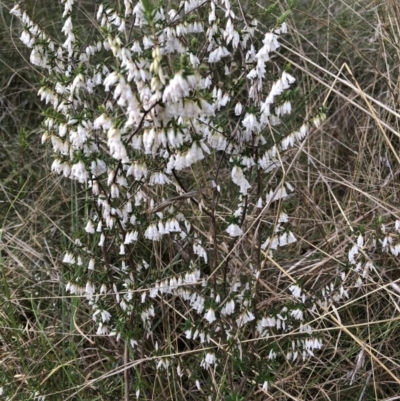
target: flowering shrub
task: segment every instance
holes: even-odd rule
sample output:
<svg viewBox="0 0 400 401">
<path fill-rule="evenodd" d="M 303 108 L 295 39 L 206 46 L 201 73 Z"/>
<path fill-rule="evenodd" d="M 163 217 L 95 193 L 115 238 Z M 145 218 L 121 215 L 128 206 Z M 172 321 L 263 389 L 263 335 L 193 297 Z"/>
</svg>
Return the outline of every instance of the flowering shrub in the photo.
<svg viewBox="0 0 400 401">
<path fill-rule="evenodd" d="M 51 143 L 54 153 L 53 171 L 78 182 L 87 190 L 86 220 L 63 256 L 63 263 L 69 267 L 66 288 L 70 294 L 86 298 L 94 320 L 94 330 L 83 334 L 89 337 L 114 337 L 117 344 L 125 344 L 124 369 L 130 372 L 130 390 L 139 399 L 150 399 L 155 384 L 166 398 L 192 399 L 201 394 L 208 399 L 238 399 L 268 392 L 281 363 L 308 360 L 323 342 L 313 331 L 311 321 L 317 307 L 326 307 L 331 300 L 322 289 L 323 298 L 307 290 L 276 261 L 285 246 L 289 253 L 297 241 L 288 213 L 295 189 L 285 157 L 302 143 L 314 126 L 318 127 L 324 118 L 323 111 L 310 116 L 298 106 L 295 116 L 287 120 L 299 96 L 293 73 L 275 57 L 280 37 L 287 32 L 286 18 L 291 8 L 277 19 L 272 17 L 276 4 L 265 10 L 262 21 L 253 17 L 251 4 L 245 8 L 236 0 L 192 0 L 166 6 L 149 0 L 100 3 L 96 8 L 95 33 L 88 38 L 74 28 L 74 0 L 64 2 L 63 44 L 52 38 L 17 4 L 11 12 L 24 24 L 21 39 L 31 50 L 30 63 L 43 69 L 45 76 L 39 94 L 49 107 L 44 111 L 43 142 Z M 167 396 L 164 389 L 177 382 L 182 394 Z M 271 286 L 285 294 L 281 301 L 270 298 Z M 339 288 L 334 279 L 328 286 L 331 295 Z M 334 300 L 339 301 L 347 293 L 343 290 Z M 351 264 L 357 252 L 353 249 L 349 257 Z"/>
</svg>

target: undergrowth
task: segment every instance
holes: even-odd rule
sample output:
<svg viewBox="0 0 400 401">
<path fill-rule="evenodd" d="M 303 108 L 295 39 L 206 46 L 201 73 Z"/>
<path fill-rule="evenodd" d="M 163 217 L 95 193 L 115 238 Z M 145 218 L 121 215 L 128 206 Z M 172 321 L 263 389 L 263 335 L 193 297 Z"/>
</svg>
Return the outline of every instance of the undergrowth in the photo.
<svg viewBox="0 0 400 401">
<path fill-rule="evenodd" d="M 158 294 L 151 335 L 146 335 L 146 324 L 129 321 L 110 337 L 98 329 L 85 281 L 78 284 L 85 290 L 71 289 L 78 277 L 95 279 L 90 273 L 77 273 L 76 266 L 66 262 L 65 254 L 74 251 L 77 237 L 84 242 L 89 236 L 83 229 L 96 208 L 83 185 L 49 172 L 54 159 L 51 146 L 41 145 L 42 101 L 36 96 L 46 72 L 29 64 L 29 52 L 19 40 L 21 25 L 9 12 L 15 4 L 2 0 L 0 4 L 0 127 L 2 159 L 0 163 L 1 214 L 0 293 L 0 397 L 10 400 L 113 400 L 117 399 L 178 400 L 222 399 L 227 400 L 399 400 L 399 298 L 400 294 L 398 266 L 400 216 L 398 212 L 399 126 L 400 6 L 393 0 L 383 2 L 345 1 L 298 1 L 287 19 L 288 33 L 280 37 L 281 48 L 273 55 L 271 74 L 285 69 L 295 76 L 297 91 L 291 116 L 285 122 L 285 131 L 302 123 L 302 117 L 316 118 L 316 110 L 326 111 L 326 119 L 312 128 L 306 139 L 281 156 L 280 163 L 285 174 L 279 171 L 263 177 L 258 191 L 289 181 L 295 189 L 286 199 L 259 210 L 253 202 L 245 221 L 231 220 L 248 234 L 235 238 L 225 231 L 240 200 L 236 183 L 232 182 L 229 157 L 218 159 L 220 195 L 211 187 L 214 158 L 207 166 L 200 163 L 179 174 L 184 193 L 147 189 L 159 203 L 151 205 L 150 197 L 141 212 L 145 220 L 173 206 L 187 217 L 197 234 L 190 241 L 201 240 L 209 261 L 193 253 L 193 244 L 175 236 L 155 243 L 142 241 L 132 252 L 133 260 L 150 260 L 151 268 L 138 271 L 136 291 L 147 290 L 147 300 L 155 283 L 183 275 L 195 260 L 203 277 L 211 277 L 213 292 L 207 294 L 205 310 L 197 314 L 193 305 L 182 301 L 176 293 Z M 299 333 L 296 327 L 286 332 L 271 328 L 266 342 L 256 329 L 257 318 L 237 334 L 244 352 L 240 355 L 240 347 L 206 325 L 217 293 L 229 294 L 231 282 L 213 281 L 225 269 L 226 276 L 242 282 L 258 272 L 255 297 L 253 316 L 282 313 L 282 307 L 297 309 L 297 287 L 308 297 L 304 309 L 313 337 L 322 343 L 305 362 L 286 354 Z M 55 40 L 61 40 L 63 4 L 27 0 L 22 6 Z M 284 209 L 297 242 L 269 253 L 269 245 L 262 247 Z M 94 22 L 98 7 L 89 2 L 75 1 L 77 31 L 95 35 Z M 116 306 L 114 279 L 99 269 L 97 279 L 108 280 L 103 308 Z M 116 274 L 122 256 L 110 246 L 110 269 Z M 193 335 L 197 326 L 209 329 L 212 337 L 205 344 Z M 214 220 L 203 213 L 218 195 L 222 206 L 213 210 Z M 269 6 L 258 1 L 245 4 L 261 14 Z M 275 18 L 285 13 L 289 6 L 282 1 L 271 15 Z M 262 33 L 271 30 L 270 20 L 260 19 L 258 28 Z M 220 236 L 206 247 L 213 228 Z M 144 312 L 139 298 L 132 315 Z M 172 367 L 159 368 L 157 363 L 168 360 Z M 234 117 L 233 109 L 224 122 L 228 124 Z M 266 231 L 258 238 L 257 224 Z M 209 355 L 215 353 L 217 368 Z M 232 324 L 227 315 L 223 324 Z M 95 294 L 103 291 L 96 285 Z M 124 293 L 119 281 L 118 292 Z"/>
</svg>

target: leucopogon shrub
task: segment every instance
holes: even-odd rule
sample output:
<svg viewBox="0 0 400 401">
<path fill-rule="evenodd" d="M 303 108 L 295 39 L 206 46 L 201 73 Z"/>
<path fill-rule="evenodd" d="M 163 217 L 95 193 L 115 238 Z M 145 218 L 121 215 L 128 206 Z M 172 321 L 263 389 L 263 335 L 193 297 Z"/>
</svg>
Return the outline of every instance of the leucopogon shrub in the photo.
<svg viewBox="0 0 400 401">
<path fill-rule="evenodd" d="M 293 4 L 281 15 L 275 2 L 259 16 L 249 2 L 245 7 L 240 0 L 188 0 L 177 4 L 147 0 L 98 2 L 90 36 L 74 27 L 74 0 L 65 0 L 62 31 L 66 40 L 61 44 L 34 22 L 20 3 L 10 11 L 21 20 L 22 28 L 21 40 L 31 49 L 30 62 L 45 74 L 39 94 L 48 106 L 44 112 L 42 141 L 50 143 L 54 152 L 53 171 L 77 182 L 87 191 L 86 219 L 62 258 L 67 270 L 64 280 L 69 294 L 85 298 L 93 318 L 93 327 L 83 334 L 96 339 L 111 336 L 126 349 L 124 366 L 115 370 L 115 374 L 130 370 L 129 391 L 139 399 L 150 399 L 155 386 L 175 388 L 174 399 L 233 399 L 261 397 L 270 391 L 280 366 L 285 363 L 306 363 L 323 345 L 321 338 L 313 332 L 312 322 L 316 310 L 349 295 L 341 282 L 347 278 L 340 274 L 317 293 L 306 290 L 290 275 L 271 274 L 276 256 L 295 245 L 297 240 L 288 212 L 296 185 L 287 175 L 284 159 L 289 153 L 293 156 L 308 134 L 325 119 L 323 111 L 304 111 L 293 72 L 276 57 L 280 38 L 288 29 L 285 21 Z M 269 282 L 288 295 L 281 302 L 270 299 Z M 350 266 L 363 244 L 357 237 L 349 254 Z M 362 277 L 364 268 L 355 264 Z M 299 103 L 293 116 L 292 104 Z"/>
</svg>

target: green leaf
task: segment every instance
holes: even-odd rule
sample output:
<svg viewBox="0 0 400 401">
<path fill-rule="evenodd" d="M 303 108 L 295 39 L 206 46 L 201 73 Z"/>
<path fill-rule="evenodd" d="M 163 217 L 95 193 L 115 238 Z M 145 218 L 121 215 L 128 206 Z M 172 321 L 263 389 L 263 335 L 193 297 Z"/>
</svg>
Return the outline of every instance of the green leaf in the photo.
<svg viewBox="0 0 400 401">
<path fill-rule="evenodd" d="M 154 9 L 154 6 L 151 0 L 141 0 L 142 5 L 146 15 L 146 16 L 151 17 Z"/>
<path fill-rule="evenodd" d="M 272 13 L 277 8 L 278 4 L 278 2 L 274 2 L 276 3 L 272 3 L 265 11 L 267 13 Z"/>
<path fill-rule="evenodd" d="M 280 25 L 284 22 L 291 12 L 291 10 L 288 10 L 284 12 L 285 13 L 281 15 L 277 20 L 277 24 Z"/>
</svg>

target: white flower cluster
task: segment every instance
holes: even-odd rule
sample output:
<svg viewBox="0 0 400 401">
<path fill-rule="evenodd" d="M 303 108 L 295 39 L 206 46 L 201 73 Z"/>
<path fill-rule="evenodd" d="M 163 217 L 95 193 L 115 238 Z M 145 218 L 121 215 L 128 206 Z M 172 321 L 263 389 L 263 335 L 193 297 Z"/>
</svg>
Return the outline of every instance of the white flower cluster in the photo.
<svg viewBox="0 0 400 401">
<path fill-rule="evenodd" d="M 66 252 L 63 258 L 71 277 L 66 290 L 72 294 L 85 297 L 92 309 L 98 335 L 111 336 L 130 344 L 132 351 L 156 357 L 156 369 L 170 369 L 176 362 L 173 358 L 160 356 L 162 349 L 173 355 L 172 344 L 159 347 L 158 321 L 171 322 L 183 319 L 191 327 L 180 331 L 201 349 L 203 343 L 230 341 L 230 352 L 242 360 L 244 344 L 241 339 L 254 325 L 260 335 L 260 354 L 269 359 L 278 358 L 279 351 L 264 346 L 270 329 L 288 331 L 298 326 L 302 336 L 287 359 L 294 360 L 300 355 L 311 355 L 321 344 L 305 321 L 305 294 L 296 286 L 289 288 L 298 304 L 264 316 L 255 303 L 262 302 L 264 295 L 256 295 L 259 281 L 263 278 L 262 252 L 273 258 L 272 250 L 295 244 L 297 240 L 291 229 L 289 216 L 281 208 L 295 190 L 287 180 L 274 185 L 270 172 L 283 166 L 284 152 L 296 147 L 323 118 L 323 114 L 301 124 L 293 123 L 287 133 L 276 131 L 276 126 L 291 113 L 294 96 L 289 90 L 296 80 L 286 69 L 278 69 L 268 60 L 279 47 L 279 37 L 287 31 L 287 23 L 273 24 L 269 32 L 259 32 L 257 21 L 234 0 L 184 0 L 177 10 L 149 0 L 97 3 L 96 18 L 99 29 L 83 42 L 74 28 L 74 0 L 66 0 L 64 6 L 63 43 L 56 43 L 36 24 L 18 4 L 11 11 L 24 25 L 21 39 L 31 50 L 31 63 L 45 69 L 45 81 L 38 95 L 50 106 L 45 112 L 42 141 L 51 143 L 55 157 L 51 170 L 76 181 L 88 189 L 93 202 L 81 229 L 88 244 L 75 243 L 73 251 Z M 218 352 L 207 351 L 198 364 L 205 369 L 221 369 Z M 261 213 L 274 202 L 279 211 L 278 219 L 265 223 Z M 251 252 L 242 245 L 245 241 L 255 248 Z M 391 249 L 389 239 L 381 246 Z M 353 249 L 351 258 L 355 261 L 358 253 Z"/>
</svg>

